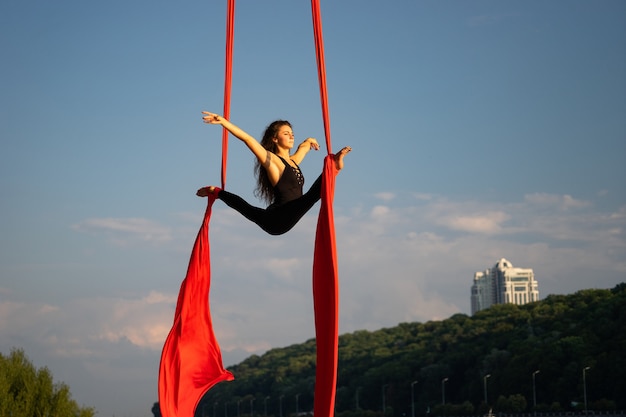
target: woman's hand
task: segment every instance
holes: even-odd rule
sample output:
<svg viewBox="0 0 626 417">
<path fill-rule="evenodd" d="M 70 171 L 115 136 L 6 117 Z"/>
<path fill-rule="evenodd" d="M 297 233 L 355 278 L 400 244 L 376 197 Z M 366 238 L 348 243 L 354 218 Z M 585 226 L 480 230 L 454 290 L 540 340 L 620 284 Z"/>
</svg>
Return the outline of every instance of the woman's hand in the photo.
<svg viewBox="0 0 626 417">
<path fill-rule="evenodd" d="M 319 150 L 320 146 L 315 138 L 308 138 L 301 143 L 298 147 L 296 151 L 291 157 L 292 160 L 298 164 L 300 164 L 304 158 L 310 150 Z"/>
<path fill-rule="evenodd" d="M 225 119 L 218 115 L 219 114 L 211 113 L 206 111 L 202 111 L 203 116 L 202 118 L 204 123 L 211 124 L 222 124 L 222 123 Z"/>
<path fill-rule="evenodd" d="M 320 146 L 315 138 L 308 138 L 298 147 L 300 147 L 304 146 L 306 150 L 311 150 L 309 149 L 318 150 L 320 149 Z M 305 147 L 308 146 L 308 148 Z"/>
</svg>

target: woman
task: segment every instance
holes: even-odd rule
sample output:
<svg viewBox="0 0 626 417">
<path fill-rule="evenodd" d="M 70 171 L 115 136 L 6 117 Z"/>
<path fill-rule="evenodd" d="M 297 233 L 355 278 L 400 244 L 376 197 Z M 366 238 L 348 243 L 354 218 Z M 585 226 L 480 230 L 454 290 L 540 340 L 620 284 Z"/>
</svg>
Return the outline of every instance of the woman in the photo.
<svg viewBox="0 0 626 417">
<path fill-rule="evenodd" d="M 297 147 L 295 153 L 290 154 L 294 144 L 294 137 L 291 125 L 288 121 L 278 120 L 272 123 L 267 127 L 260 143 L 253 137 L 218 114 L 202 111 L 204 123 L 221 125 L 246 145 L 256 157 L 257 187 L 255 195 L 271 204 L 265 209 L 252 206 L 235 194 L 210 186 L 199 189 L 196 194 L 201 197 L 205 197 L 217 190 L 217 197 L 255 223 L 270 235 L 279 235 L 288 232 L 321 197 L 321 174 L 305 195 L 303 192 L 304 178 L 298 165 L 311 149 L 319 150 L 320 146 L 314 138 L 308 138 Z M 334 157 L 335 165 L 338 170 L 343 169 L 343 157 L 351 151 L 351 147 L 344 147 Z"/>
</svg>

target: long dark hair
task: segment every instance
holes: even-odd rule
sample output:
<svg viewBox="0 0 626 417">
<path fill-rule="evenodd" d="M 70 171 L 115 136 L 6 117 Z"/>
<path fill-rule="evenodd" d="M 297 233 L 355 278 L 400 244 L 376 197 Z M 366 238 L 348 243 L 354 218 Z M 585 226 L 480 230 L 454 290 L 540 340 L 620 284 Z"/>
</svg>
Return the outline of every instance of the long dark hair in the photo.
<svg viewBox="0 0 626 417">
<path fill-rule="evenodd" d="M 255 172 L 257 180 L 257 184 L 254 195 L 259 198 L 270 204 L 274 201 L 274 189 L 270 181 L 266 170 L 258 159 L 255 160 Z M 282 126 L 287 126 L 292 127 L 289 121 L 283 120 L 276 120 L 268 125 L 264 133 L 260 144 L 267 150 L 276 154 L 276 144 L 273 140 L 277 135 Z"/>
</svg>

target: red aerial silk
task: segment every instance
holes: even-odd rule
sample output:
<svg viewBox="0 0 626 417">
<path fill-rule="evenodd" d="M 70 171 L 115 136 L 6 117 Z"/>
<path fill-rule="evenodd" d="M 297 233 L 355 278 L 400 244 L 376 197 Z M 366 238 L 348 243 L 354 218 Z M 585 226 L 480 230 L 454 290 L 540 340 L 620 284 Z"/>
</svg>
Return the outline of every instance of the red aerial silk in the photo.
<svg viewBox="0 0 626 417">
<path fill-rule="evenodd" d="M 234 379 L 233 375 L 223 367 L 221 352 L 213 330 L 210 312 L 209 294 L 211 277 L 210 263 L 209 226 L 211 211 L 217 193 L 209 194 L 207 207 L 202 225 L 196 239 L 191 256 L 186 277 L 181 284 L 172 328 L 164 344 L 160 365 L 158 390 L 161 413 L 163 417 L 193 417 L 195 409 L 203 395 L 218 382 Z"/>
<path fill-rule="evenodd" d="M 334 413 L 338 360 L 338 314 L 339 306 L 338 275 L 333 205 L 335 182 L 337 171 L 331 149 L 330 125 L 327 94 L 321 17 L 319 0 L 311 0 L 320 94 L 327 151 L 329 155 L 325 158 L 322 184 L 321 205 L 316 232 L 313 271 L 313 288 L 317 354 L 316 361 L 316 378 L 314 404 L 314 417 L 333 417 Z"/>
<path fill-rule="evenodd" d="M 208 195 L 208 201 L 203 222 L 194 245 L 186 277 L 181 284 L 173 326 L 164 344 L 160 365 L 158 387 L 160 409 L 163 417 L 193 417 L 196 407 L 204 394 L 217 383 L 234 379 L 233 374 L 224 369 L 220 349 L 213 330 L 209 301 L 210 279 L 210 249 L 208 233 L 212 206 L 217 195 L 217 191 Z M 228 0 L 227 5 L 225 78 L 224 101 L 224 117 L 229 119 L 234 29 L 235 0 Z M 228 135 L 227 129 L 223 129 L 222 144 L 222 168 L 221 172 L 222 188 L 226 185 L 226 174 Z"/>
<path fill-rule="evenodd" d="M 315 243 L 313 269 L 313 288 L 317 354 L 316 365 L 316 378 L 314 404 L 314 416 L 329 417 L 334 415 L 335 396 L 337 377 L 338 351 L 338 313 L 339 301 L 337 260 L 333 208 L 333 202 L 335 183 L 337 172 L 332 154 L 325 158 L 322 185 L 322 194 L 320 211 L 318 219 Z"/>
<path fill-rule="evenodd" d="M 230 104 L 232 80 L 232 64 L 234 40 L 234 27 L 235 5 L 235 0 L 227 0 L 226 44 L 225 71 L 224 98 L 223 117 L 230 121 Z M 224 189 L 226 185 L 227 161 L 228 147 L 228 131 L 224 127 L 222 130 L 222 155 L 221 178 L 221 187 Z"/>
<path fill-rule="evenodd" d="M 209 305 L 210 273 L 209 222 L 216 193 L 208 195 L 208 203 L 203 222 L 195 242 L 186 277 L 181 286 L 173 326 L 167 338 L 162 352 L 159 375 L 159 403 L 163 417 L 192 417 L 201 398 L 211 387 L 220 382 L 234 379 L 233 375 L 223 367 L 221 352 L 213 331 Z M 321 206 L 316 231 L 313 270 L 313 289 L 317 352 L 316 380 L 314 404 L 315 417 L 332 417 L 334 413 L 338 355 L 338 273 L 333 208 L 334 190 L 337 171 L 331 151 L 330 127 L 327 100 L 323 42 L 319 0 L 312 0 L 312 12 L 322 111 L 328 154 L 324 161 L 321 197 Z M 228 0 L 225 95 L 224 100 L 224 117 L 229 118 L 235 0 Z M 228 132 L 224 128 L 222 140 L 222 188 L 225 188 Z"/>
</svg>

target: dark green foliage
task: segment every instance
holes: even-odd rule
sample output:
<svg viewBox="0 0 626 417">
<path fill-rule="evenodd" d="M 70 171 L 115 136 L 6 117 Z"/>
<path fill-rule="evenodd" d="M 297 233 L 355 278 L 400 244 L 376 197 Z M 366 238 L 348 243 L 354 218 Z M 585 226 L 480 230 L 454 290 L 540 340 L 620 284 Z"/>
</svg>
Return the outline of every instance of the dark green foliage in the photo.
<svg viewBox="0 0 626 417">
<path fill-rule="evenodd" d="M 383 416 L 391 416 L 411 416 L 411 395 L 413 390 L 415 415 L 458 415 L 485 414 L 491 409 L 495 412 L 528 412 L 534 410 L 532 374 L 538 369 L 535 380 L 537 411 L 572 410 L 572 403 L 583 404 L 582 368 L 591 367 L 586 372 L 588 408 L 597 410 L 626 409 L 626 285 L 622 284 L 611 290 L 584 290 L 572 295 L 552 295 L 539 302 L 520 306 L 509 304 L 495 306 L 470 317 L 459 313 L 445 320 L 422 323 L 402 323 L 395 327 L 371 332 L 363 330 L 339 336 L 339 369 L 336 400 L 337 416 Z M 231 368 L 237 380 L 217 385 L 203 399 L 204 415 L 214 417 L 265 415 L 280 417 L 280 405 L 284 417 L 294 413 L 312 410 L 315 379 L 315 339 L 302 344 L 271 350 L 261 356 L 254 356 Z"/>
<path fill-rule="evenodd" d="M 0 355 L 0 416 L 23 417 L 94 417 L 95 411 L 91 408 L 81 408 L 72 398 L 68 386 L 62 383 L 54 383 L 52 375 L 47 368 L 36 369 L 27 358 L 22 350 L 14 350 L 7 356 Z"/>
</svg>

